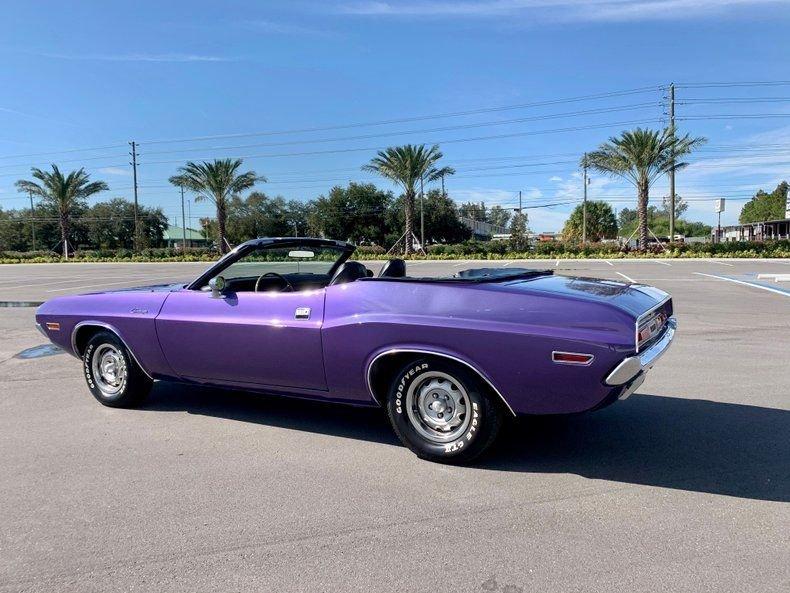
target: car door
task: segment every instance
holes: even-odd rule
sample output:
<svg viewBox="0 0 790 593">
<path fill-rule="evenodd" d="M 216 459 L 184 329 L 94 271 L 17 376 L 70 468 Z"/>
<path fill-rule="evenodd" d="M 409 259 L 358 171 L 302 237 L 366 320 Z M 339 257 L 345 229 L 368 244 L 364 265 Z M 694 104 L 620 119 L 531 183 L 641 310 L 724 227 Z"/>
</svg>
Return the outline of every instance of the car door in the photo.
<svg viewBox="0 0 790 593">
<path fill-rule="evenodd" d="M 156 320 L 157 335 L 167 360 L 175 372 L 183 378 L 222 384 L 242 384 L 315 390 L 326 390 L 321 337 L 325 293 L 323 289 L 295 292 L 234 292 L 216 299 L 210 292 L 184 289 L 170 294 Z"/>
</svg>

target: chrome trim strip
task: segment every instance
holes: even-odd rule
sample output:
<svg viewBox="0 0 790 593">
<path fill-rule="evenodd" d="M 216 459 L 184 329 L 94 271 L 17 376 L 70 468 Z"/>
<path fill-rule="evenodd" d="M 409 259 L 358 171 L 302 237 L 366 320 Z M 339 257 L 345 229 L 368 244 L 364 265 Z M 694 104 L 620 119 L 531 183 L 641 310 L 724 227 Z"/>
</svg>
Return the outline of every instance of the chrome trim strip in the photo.
<svg viewBox="0 0 790 593">
<path fill-rule="evenodd" d="M 657 309 L 664 305 L 671 299 L 671 295 L 665 293 L 666 295 L 660 302 L 647 311 L 638 316 L 636 320 L 635 335 L 635 347 L 637 354 L 639 351 L 639 328 L 642 320 L 651 314 Z"/>
<path fill-rule="evenodd" d="M 562 364 L 574 366 L 589 366 L 594 362 L 595 356 L 591 354 L 587 353 L 574 352 L 560 351 L 552 351 L 552 362 L 558 364 Z M 577 362 L 558 360 L 554 356 L 563 354 L 588 357 L 590 359 L 586 362 Z"/>
<path fill-rule="evenodd" d="M 666 351 L 672 342 L 677 326 L 677 321 L 674 316 L 667 319 L 667 328 L 662 337 L 642 353 L 636 356 L 626 358 L 606 377 L 605 383 L 612 386 L 623 385 L 635 377 L 638 373 L 648 371 Z"/>
<path fill-rule="evenodd" d="M 81 355 L 77 352 L 76 339 L 79 327 L 87 326 L 100 327 L 108 330 L 115 334 L 122 343 L 136 363 L 146 376 L 152 380 L 154 380 L 150 373 L 145 368 L 128 345 L 116 328 L 104 322 L 94 321 L 83 321 L 76 324 L 72 330 L 71 339 L 71 346 L 72 352 L 76 357 L 81 359 Z"/>
<path fill-rule="evenodd" d="M 368 366 L 366 376 L 368 389 L 373 399 L 381 405 L 373 390 L 371 379 L 371 371 L 376 362 L 381 358 L 388 355 L 403 353 L 409 353 L 426 354 L 449 359 L 464 365 L 470 369 L 483 379 L 502 401 L 513 416 L 516 417 L 516 414 L 499 390 L 474 366 L 468 362 L 454 356 L 430 350 L 409 348 L 394 348 L 380 353 L 374 357 Z"/>
</svg>

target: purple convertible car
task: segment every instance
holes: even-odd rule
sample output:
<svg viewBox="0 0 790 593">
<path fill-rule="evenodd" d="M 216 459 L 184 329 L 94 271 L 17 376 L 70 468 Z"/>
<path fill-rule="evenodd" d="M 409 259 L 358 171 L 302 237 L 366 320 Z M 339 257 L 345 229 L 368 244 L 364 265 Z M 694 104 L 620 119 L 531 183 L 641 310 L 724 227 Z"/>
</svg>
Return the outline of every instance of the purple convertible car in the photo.
<svg viewBox="0 0 790 593">
<path fill-rule="evenodd" d="M 508 267 L 468 269 L 444 278 L 408 277 L 404 260 L 390 259 L 376 277 L 362 264 L 349 259 L 356 247 L 346 242 L 305 238 L 263 238 L 241 244 L 190 284 L 148 287 L 57 298 L 42 305 L 37 312 L 37 326 L 53 343 L 81 358 L 88 387 L 102 405 L 126 408 L 140 403 L 156 380 L 173 380 L 384 408 L 400 440 L 420 457 L 443 462 L 469 462 L 492 444 L 504 420 L 515 415 L 576 413 L 608 405 L 631 394 L 672 341 L 676 326 L 670 296 L 654 287 L 603 280 L 560 276 L 547 271 Z"/>
</svg>

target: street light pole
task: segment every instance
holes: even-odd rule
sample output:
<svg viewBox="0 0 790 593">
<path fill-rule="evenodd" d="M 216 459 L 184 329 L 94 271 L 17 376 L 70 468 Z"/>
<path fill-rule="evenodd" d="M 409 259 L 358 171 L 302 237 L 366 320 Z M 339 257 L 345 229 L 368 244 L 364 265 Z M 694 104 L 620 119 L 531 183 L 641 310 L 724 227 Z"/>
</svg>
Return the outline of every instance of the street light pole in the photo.
<svg viewBox="0 0 790 593">
<path fill-rule="evenodd" d="M 32 245 L 33 251 L 36 251 L 36 243 L 35 220 L 35 215 L 34 210 L 33 197 L 32 192 L 29 192 L 30 203 L 31 215 L 31 223 L 32 241 Z"/>
<path fill-rule="evenodd" d="M 587 160 L 587 153 L 585 153 L 583 157 L 583 211 L 582 240 L 582 244 L 585 245 L 587 241 L 587 182 L 588 184 L 587 171 L 588 167 Z"/>
<path fill-rule="evenodd" d="M 673 159 L 672 168 L 669 173 L 670 195 L 670 200 L 669 239 L 670 243 L 674 243 L 675 239 L 675 210 L 676 196 L 675 181 L 674 158 Z M 669 87 L 669 110 L 670 128 L 672 131 L 673 141 L 675 136 L 674 125 L 675 127 L 675 87 L 673 82 Z"/>
<path fill-rule="evenodd" d="M 185 214 L 184 193 L 184 187 L 180 185 L 181 195 L 182 224 L 183 233 L 182 238 L 182 251 L 186 254 L 186 232 L 187 226 Z"/>
<path fill-rule="evenodd" d="M 420 182 L 420 215 L 421 233 L 420 242 L 421 250 L 425 253 L 425 238 L 424 215 L 424 197 L 423 178 L 421 175 Z"/>
<path fill-rule="evenodd" d="M 189 220 L 188 225 L 191 231 L 191 200 L 187 200 L 187 204 L 188 222 Z M 191 241 L 191 237 L 187 245 L 191 248 L 192 246 Z"/>
</svg>

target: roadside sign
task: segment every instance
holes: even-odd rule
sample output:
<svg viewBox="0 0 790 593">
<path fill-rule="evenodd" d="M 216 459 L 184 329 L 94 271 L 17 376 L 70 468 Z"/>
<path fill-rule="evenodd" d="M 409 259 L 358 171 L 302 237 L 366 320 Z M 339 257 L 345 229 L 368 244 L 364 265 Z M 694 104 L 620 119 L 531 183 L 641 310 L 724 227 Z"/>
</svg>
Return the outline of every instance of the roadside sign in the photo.
<svg viewBox="0 0 790 593">
<path fill-rule="evenodd" d="M 720 213 L 725 211 L 725 199 L 723 198 L 718 198 L 720 199 L 716 199 L 715 206 L 715 212 Z"/>
</svg>

